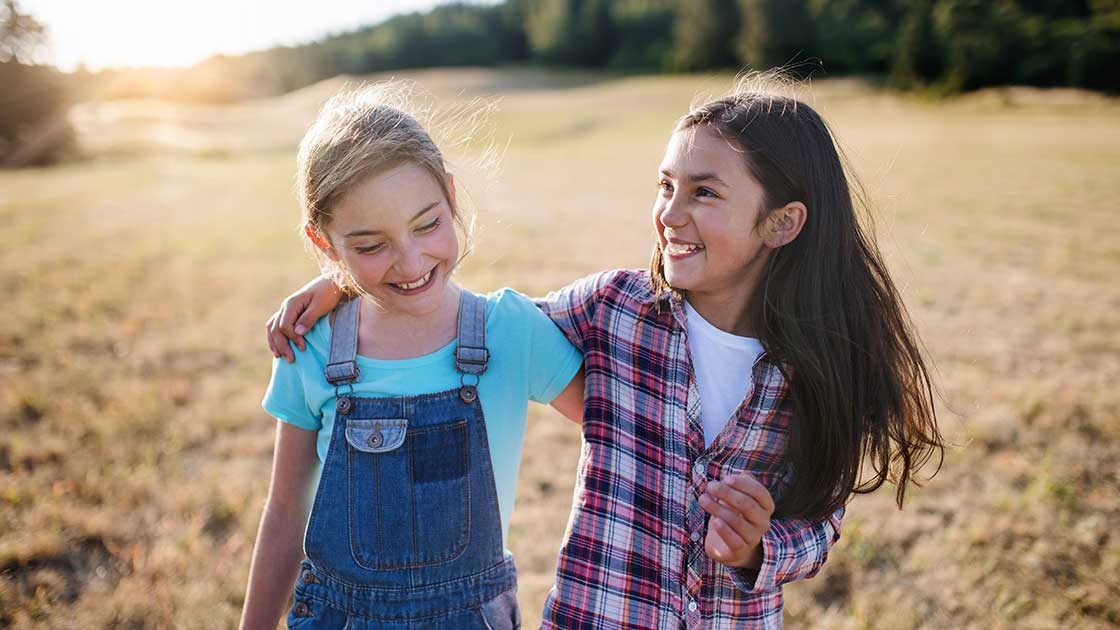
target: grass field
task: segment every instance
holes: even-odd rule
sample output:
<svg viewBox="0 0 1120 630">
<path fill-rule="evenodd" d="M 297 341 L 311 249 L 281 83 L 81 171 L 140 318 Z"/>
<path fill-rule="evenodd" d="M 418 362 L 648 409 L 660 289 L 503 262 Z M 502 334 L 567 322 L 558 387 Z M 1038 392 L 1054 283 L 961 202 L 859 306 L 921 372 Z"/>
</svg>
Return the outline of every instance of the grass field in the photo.
<svg viewBox="0 0 1120 630">
<path fill-rule="evenodd" d="M 259 408 L 270 362 L 262 324 L 283 297 L 316 272 L 297 235 L 298 212 L 292 190 L 295 145 L 322 101 L 344 83 L 335 80 L 279 98 L 220 108 L 118 102 L 78 108 L 74 120 L 89 159 L 51 168 L 0 172 L 0 510 L 0 628 L 222 628 L 236 626 L 270 467 L 274 422 Z M 1120 624 L 1120 257 L 1120 102 L 1086 93 L 1000 89 L 935 104 L 846 81 L 823 81 L 802 94 L 831 122 L 874 201 L 879 238 L 935 365 L 943 430 L 951 443 L 942 472 L 896 511 L 891 488 L 852 501 L 840 541 L 818 578 L 786 587 L 790 628 L 1107 628 Z M 732 84 L 730 76 L 615 79 L 601 75 L 465 70 L 412 73 L 441 107 L 497 96 L 498 108 L 476 141 L 452 152 L 454 171 L 479 210 L 476 246 L 460 280 L 477 291 L 506 285 L 537 295 L 601 268 L 644 267 L 652 240 L 648 214 L 656 190 L 655 170 L 671 125 L 698 93 L 718 93 Z M 521 575 L 520 597 L 527 626 L 536 628 L 568 514 L 579 443 L 579 431 L 549 409 L 533 408 L 510 541 Z M 490 139 L 501 158 L 497 170 L 471 164 Z"/>
</svg>

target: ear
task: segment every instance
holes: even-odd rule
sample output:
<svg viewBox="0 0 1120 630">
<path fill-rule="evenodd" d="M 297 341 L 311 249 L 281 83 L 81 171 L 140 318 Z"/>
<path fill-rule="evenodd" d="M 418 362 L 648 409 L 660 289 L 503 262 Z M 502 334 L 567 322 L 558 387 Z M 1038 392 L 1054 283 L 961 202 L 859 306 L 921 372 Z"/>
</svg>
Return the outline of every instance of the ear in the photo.
<svg viewBox="0 0 1120 630">
<path fill-rule="evenodd" d="M 453 174 L 448 173 L 448 188 L 450 196 L 450 201 L 452 206 L 456 206 L 456 193 L 455 180 Z"/>
<path fill-rule="evenodd" d="M 311 242 L 333 261 L 339 261 L 339 257 L 327 237 L 318 230 L 305 223 L 304 228 L 305 233 Z"/>
<path fill-rule="evenodd" d="M 764 221 L 763 239 L 766 246 L 772 249 L 776 249 L 790 243 L 797 237 L 804 226 L 807 218 L 807 208 L 801 201 L 794 201 L 771 211 Z"/>
</svg>

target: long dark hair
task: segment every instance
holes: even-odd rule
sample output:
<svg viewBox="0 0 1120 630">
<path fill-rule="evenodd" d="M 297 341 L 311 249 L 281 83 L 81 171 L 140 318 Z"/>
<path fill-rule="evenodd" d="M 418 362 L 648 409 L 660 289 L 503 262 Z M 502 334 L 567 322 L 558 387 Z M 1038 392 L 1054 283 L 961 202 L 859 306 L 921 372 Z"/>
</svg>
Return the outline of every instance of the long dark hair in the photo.
<svg viewBox="0 0 1120 630">
<path fill-rule="evenodd" d="M 830 128 L 814 110 L 798 100 L 764 91 L 744 90 L 693 109 L 677 123 L 676 132 L 686 132 L 706 125 L 744 153 L 746 167 L 766 192 L 762 220 L 768 211 L 798 200 L 808 208 L 805 226 L 792 242 L 772 252 L 748 306 L 750 319 L 769 354 L 782 366 L 794 404 L 786 461 L 793 466 L 792 482 L 778 500 L 775 516 L 821 519 L 846 503 L 851 494 L 871 492 L 887 481 L 895 482 L 898 508 L 915 473 L 936 454 L 939 470 L 945 448 L 936 421 L 932 383 L 917 336 L 869 228 L 860 224 L 847 174 Z M 656 289 L 668 289 L 659 248 L 651 260 L 651 277 Z M 863 210 L 865 196 L 853 175 Z"/>
</svg>

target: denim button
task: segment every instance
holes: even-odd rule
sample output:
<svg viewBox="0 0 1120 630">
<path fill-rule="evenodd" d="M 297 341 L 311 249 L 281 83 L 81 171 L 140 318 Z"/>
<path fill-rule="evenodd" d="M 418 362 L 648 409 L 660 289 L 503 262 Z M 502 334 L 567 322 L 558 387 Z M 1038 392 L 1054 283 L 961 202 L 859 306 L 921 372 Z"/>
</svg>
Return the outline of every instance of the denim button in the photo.
<svg viewBox="0 0 1120 630">
<path fill-rule="evenodd" d="M 477 399 L 477 388 L 472 385 L 465 385 L 460 388 L 460 396 L 464 403 L 471 404 Z"/>
<path fill-rule="evenodd" d="M 349 397 L 339 397 L 336 403 L 336 411 L 340 414 L 345 415 L 349 413 L 352 407 L 352 403 Z"/>
<path fill-rule="evenodd" d="M 297 602 L 294 608 L 294 612 L 296 616 L 302 618 L 311 616 L 311 612 L 308 605 L 303 602 Z"/>
<path fill-rule="evenodd" d="M 369 445 L 374 448 L 378 448 L 384 443 L 384 439 L 382 433 L 378 430 L 371 434 L 368 440 Z"/>
<path fill-rule="evenodd" d="M 313 583 L 317 581 L 313 573 L 308 569 L 304 569 L 301 574 L 301 579 L 304 584 L 309 584 Z"/>
</svg>

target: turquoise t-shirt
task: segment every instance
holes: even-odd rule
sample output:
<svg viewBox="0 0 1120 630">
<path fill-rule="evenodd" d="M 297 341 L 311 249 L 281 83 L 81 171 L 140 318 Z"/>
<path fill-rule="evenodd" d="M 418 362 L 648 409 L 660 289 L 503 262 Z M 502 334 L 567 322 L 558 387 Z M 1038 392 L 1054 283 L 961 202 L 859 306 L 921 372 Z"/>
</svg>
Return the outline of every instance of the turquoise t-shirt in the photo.
<svg viewBox="0 0 1120 630">
<path fill-rule="evenodd" d="M 545 314 L 527 297 L 509 288 L 487 295 L 486 344 L 491 353 L 487 369 L 477 386 L 483 407 L 505 541 L 513 508 L 526 422 L 528 400 L 549 404 L 569 383 L 579 370 L 583 358 Z M 335 390 L 323 377 L 329 354 L 331 330 L 329 317 L 322 317 L 305 336 L 305 351 L 295 350 L 294 364 L 282 358 L 274 360 L 272 377 L 261 405 L 270 415 L 303 429 L 318 431 L 317 448 L 320 462 L 325 460 L 335 417 Z M 355 395 L 368 397 L 407 396 L 439 392 L 459 387 L 461 381 L 454 365 L 455 340 L 432 354 L 401 360 L 382 360 L 357 356 L 361 380 L 353 386 Z"/>
</svg>

